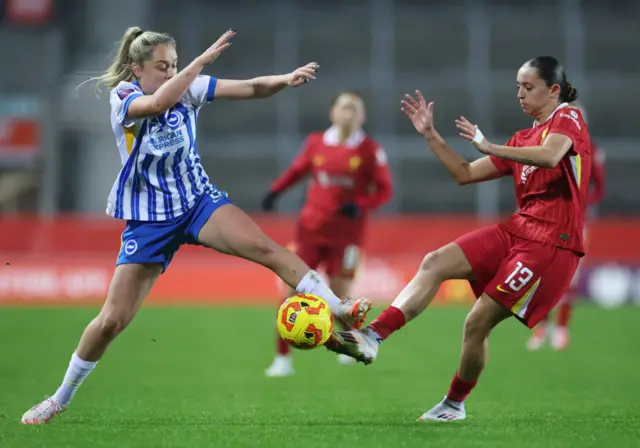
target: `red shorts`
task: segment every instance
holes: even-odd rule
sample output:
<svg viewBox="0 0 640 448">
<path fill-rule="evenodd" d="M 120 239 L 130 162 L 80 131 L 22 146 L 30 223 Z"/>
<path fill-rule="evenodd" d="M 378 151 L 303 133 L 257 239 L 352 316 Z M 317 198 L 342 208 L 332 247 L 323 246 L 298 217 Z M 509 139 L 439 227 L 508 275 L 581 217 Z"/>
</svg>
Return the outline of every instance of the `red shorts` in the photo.
<svg viewBox="0 0 640 448">
<path fill-rule="evenodd" d="M 316 270 L 322 268 L 329 277 L 339 277 L 354 278 L 360 257 L 360 247 L 354 244 L 340 245 L 325 245 L 303 241 L 299 241 L 288 245 L 289 249 L 295 253 L 312 269 Z"/>
<path fill-rule="evenodd" d="M 574 252 L 548 244 L 527 240 L 514 236 L 499 226 L 492 226 L 474 231 L 458 238 L 455 242 L 463 251 L 472 268 L 475 279 L 470 283 L 476 298 L 485 293 L 512 312 L 517 318 L 531 329 L 550 312 L 560 300 L 570 284 L 576 270 L 580 257 Z"/>
</svg>

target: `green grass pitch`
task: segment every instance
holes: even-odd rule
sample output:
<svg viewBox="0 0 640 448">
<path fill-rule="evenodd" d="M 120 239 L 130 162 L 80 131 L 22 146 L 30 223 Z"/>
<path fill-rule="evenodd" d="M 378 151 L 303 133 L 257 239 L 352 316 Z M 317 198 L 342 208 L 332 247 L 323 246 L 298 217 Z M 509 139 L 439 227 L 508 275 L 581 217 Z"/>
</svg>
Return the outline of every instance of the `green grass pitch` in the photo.
<svg viewBox="0 0 640 448">
<path fill-rule="evenodd" d="M 337 447 L 627 447 L 640 445 L 640 307 L 605 311 L 584 305 L 576 309 L 570 350 L 559 354 L 547 348 L 533 354 L 523 349 L 529 331 L 515 321 L 503 324 L 492 336 L 489 365 L 467 403 L 468 418 L 465 422 L 419 423 L 414 420 L 444 396 L 457 364 L 465 308 L 433 308 L 386 341 L 378 361 L 370 366 L 337 364 L 335 357 L 324 349 L 295 353 L 296 376 L 284 379 L 265 378 L 263 372 L 273 357 L 274 308 L 145 308 L 115 343 L 79 391 L 69 410 L 49 425 L 39 427 L 19 425 L 22 413 L 57 387 L 83 327 L 96 313 L 95 308 L 0 309 L 0 448 L 55 447 Z"/>
</svg>

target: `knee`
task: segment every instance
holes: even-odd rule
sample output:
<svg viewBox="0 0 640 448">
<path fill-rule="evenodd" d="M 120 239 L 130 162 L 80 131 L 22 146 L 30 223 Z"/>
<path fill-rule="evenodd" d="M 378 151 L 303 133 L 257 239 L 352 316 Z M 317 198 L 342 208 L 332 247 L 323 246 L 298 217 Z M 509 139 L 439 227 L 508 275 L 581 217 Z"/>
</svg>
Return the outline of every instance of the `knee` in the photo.
<svg viewBox="0 0 640 448">
<path fill-rule="evenodd" d="M 488 321 L 479 313 L 472 311 L 467 316 L 464 323 L 464 343 L 483 343 L 488 337 L 491 331 L 492 327 Z"/>
<path fill-rule="evenodd" d="M 277 258 L 280 252 L 284 249 L 265 235 L 260 236 L 252 239 L 248 244 L 252 251 L 254 260 L 264 265 L 269 266 L 273 264 Z"/>
<path fill-rule="evenodd" d="M 424 257 L 420 265 L 420 271 L 424 272 L 428 272 L 433 274 L 439 277 L 442 277 L 444 273 L 443 271 L 442 254 L 440 250 L 436 250 L 429 253 Z"/>
<path fill-rule="evenodd" d="M 133 314 L 118 310 L 113 310 L 105 313 L 101 313 L 98 319 L 100 333 L 105 337 L 111 339 L 116 337 L 119 333 L 123 331 L 132 319 L 132 315 Z"/>
</svg>

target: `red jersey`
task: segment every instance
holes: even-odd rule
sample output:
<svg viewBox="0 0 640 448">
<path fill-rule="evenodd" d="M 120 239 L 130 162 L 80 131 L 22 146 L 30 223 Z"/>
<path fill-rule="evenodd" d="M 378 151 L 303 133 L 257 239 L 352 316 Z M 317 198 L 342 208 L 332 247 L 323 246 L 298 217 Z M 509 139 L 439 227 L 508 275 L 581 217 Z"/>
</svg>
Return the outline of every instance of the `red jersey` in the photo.
<svg viewBox="0 0 640 448">
<path fill-rule="evenodd" d="M 527 165 L 491 156 L 491 159 L 500 172 L 513 175 L 516 193 L 517 204 L 519 209 L 511 218 L 501 225 L 510 233 L 524 239 L 546 243 L 573 251 L 584 256 L 583 231 L 591 171 L 592 159 L 590 138 L 586 124 L 579 110 L 564 104 L 557 108 L 545 122 L 528 129 L 518 131 L 508 142 L 506 146 L 521 147 L 541 146 L 548 134 L 564 134 L 572 140 L 573 146 L 555 168 L 547 169 Z"/>
<path fill-rule="evenodd" d="M 312 233 L 324 244 L 361 244 L 368 214 L 388 201 L 392 193 L 391 177 L 384 150 L 373 140 L 367 137 L 363 131 L 358 131 L 342 144 L 338 143 L 338 128 L 332 127 L 322 133 L 313 133 L 308 136 L 300 153 L 289 168 L 272 184 L 271 191 L 279 193 L 290 187 L 309 174 L 312 178 L 306 199 L 299 218 L 299 226 Z M 356 219 L 340 215 L 340 208 L 346 203 L 354 203 L 361 209 L 361 213 Z"/>
<path fill-rule="evenodd" d="M 588 205 L 595 205 L 602 201 L 604 196 L 605 182 L 605 153 L 594 144 L 592 146 L 592 172 L 590 182 L 591 189 L 589 190 L 589 194 L 587 202 Z"/>
</svg>

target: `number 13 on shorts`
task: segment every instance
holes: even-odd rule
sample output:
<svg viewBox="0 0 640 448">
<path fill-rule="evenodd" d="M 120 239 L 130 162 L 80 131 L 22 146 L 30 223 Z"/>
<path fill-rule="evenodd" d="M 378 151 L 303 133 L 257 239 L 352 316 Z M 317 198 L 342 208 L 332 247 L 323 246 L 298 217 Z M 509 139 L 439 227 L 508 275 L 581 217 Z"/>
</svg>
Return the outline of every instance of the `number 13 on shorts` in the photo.
<svg viewBox="0 0 640 448">
<path fill-rule="evenodd" d="M 509 287 L 512 291 L 517 292 L 527 285 L 533 277 L 534 273 L 528 268 L 524 266 L 522 262 L 516 260 L 516 266 L 509 276 L 506 279 L 504 283 Z M 508 292 L 501 289 L 500 285 L 499 287 L 497 288 L 503 292 Z"/>
<path fill-rule="evenodd" d="M 498 274 L 493 280 L 497 282 L 494 294 L 487 290 L 488 294 L 512 311 L 517 316 L 521 318 L 525 317 L 527 310 L 540 285 L 541 277 L 536 275 L 533 270 L 526 266 L 520 260 L 510 260 L 511 262 L 502 266 Z"/>
</svg>

